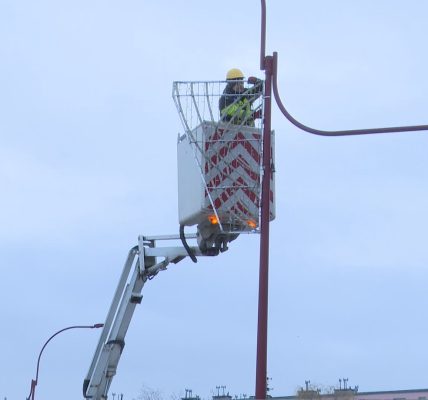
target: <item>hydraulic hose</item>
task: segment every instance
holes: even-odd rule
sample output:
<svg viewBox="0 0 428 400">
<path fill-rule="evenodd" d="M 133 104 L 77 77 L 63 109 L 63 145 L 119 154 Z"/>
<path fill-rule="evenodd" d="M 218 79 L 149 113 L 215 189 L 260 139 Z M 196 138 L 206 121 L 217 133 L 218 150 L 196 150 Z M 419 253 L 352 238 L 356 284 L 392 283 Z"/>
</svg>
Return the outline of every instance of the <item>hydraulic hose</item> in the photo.
<svg viewBox="0 0 428 400">
<path fill-rule="evenodd" d="M 197 263 L 197 259 L 192 250 L 189 246 L 186 240 L 184 232 L 184 225 L 180 225 L 180 227 L 179 232 L 181 241 L 183 245 L 186 250 L 188 255 L 194 263 Z"/>
</svg>

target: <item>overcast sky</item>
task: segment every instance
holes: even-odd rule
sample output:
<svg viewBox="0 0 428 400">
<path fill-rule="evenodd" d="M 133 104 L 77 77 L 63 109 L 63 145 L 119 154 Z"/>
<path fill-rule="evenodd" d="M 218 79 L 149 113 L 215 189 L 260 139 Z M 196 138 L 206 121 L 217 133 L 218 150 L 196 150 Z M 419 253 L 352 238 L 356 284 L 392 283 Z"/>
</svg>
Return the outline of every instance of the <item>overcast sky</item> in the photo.
<svg viewBox="0 0 428 400">
<path fill-rule="evenodd" d="M 104 322 L 128 250 L 137 244 L 138 235 L 178 233 L 177 203 L 176 138 L 182 127 L 170 94 L 173 80 L 222 80 L 228 68 L 240 67 L 247 76 L 259 76 L 260 4 L 258 0 L 166 1 L 1 0 L 0 5 L 0 319 L 2 349 L 0 357 L 0 398 L 23 399 L 28 395 L 40 348 L 52 333 L 66 326 Z M 276 132 L 276 220 L 271 224 L 268 376 L 272 378 L 273 396 L 290 395 L 307 380 L 327 387 L 344 377 L 364 391 L 426 388 L 428 248 L 426 244 L 428 220 L 428 132 L 337 138 L 318 137 L 298 130 L 274 108 L 272 125 Z M 428 4 L 425 0 L 348 0 L 302 1 L 268 0 L 267 54 L 279 51 L 278 83 L 283 102 L 296 119 L 318 129 L 350 129 L 428 123 L 428 62 L 426 49 Z M 193 264 L 189 259 L 173 266 L 148 283 L 129 330 L 122 358 L 110 392 L 123 393 L 126 400 L 137 397 L 143 385 L 160 390 L 166 399 L 189 388 L 205 399 L 221 384 L 233 395 L 254 394 L 255 376 L 259 236 L 247 234 L 231 244 L 228 253 Z M 101 331 L 75 330 L 62 333 L 44 351 L 35 398 L 73 400 L 81 397 L 81 388 Z"/>
</svg>

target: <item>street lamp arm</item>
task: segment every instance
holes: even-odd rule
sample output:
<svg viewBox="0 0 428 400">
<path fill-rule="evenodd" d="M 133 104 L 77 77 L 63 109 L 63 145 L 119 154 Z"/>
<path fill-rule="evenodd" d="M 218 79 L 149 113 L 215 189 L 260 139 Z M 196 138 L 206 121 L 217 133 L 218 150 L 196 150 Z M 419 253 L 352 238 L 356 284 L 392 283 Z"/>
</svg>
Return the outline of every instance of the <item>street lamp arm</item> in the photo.
<svg viewBox="0 0 428 400">
<path fill-rule="evenodd" d="M 428 125 L 420 125 L 406 126 L 392 127 L 376 128 L 364 129 L 346 130 L 330 131 L 314 129 L 303 124 L 296 120 L 286 109 L 281 100 L 278 89 L 277 78 L 277 72 L 278 56 L 277 52 L 273 52 L 273 91 L 276 102 L 280 110 L 287 119 L 297 127 L 307 132 L 318 135 L 325 136 L 340 136 L 361 135 L 368 134 L 393 133 L 415 131 L 424 131 L 428 130 Z"/>
<path fill-rule="evenodd" d="M 34 398 L 35 388 L 38 382 L 38 379 L 40 363 L 41 357 L 45 348 L 52 339 L 61 333 L 68 330 L 75 329 L 89 329 L 100 328 L 104 326 L 104 324 L 100 323 L 96 323 L 98 324 L 90 325 L 77 325 L 64 328 L 58 331 L 51 336 L 44 344 L 39 354 L 37 362 L 36 375 L 36 379 L 31 381 L 31 386 L 30 393 L 27 399 L 28 400 L 30 399 L 34 400 Z"/>
</svg>

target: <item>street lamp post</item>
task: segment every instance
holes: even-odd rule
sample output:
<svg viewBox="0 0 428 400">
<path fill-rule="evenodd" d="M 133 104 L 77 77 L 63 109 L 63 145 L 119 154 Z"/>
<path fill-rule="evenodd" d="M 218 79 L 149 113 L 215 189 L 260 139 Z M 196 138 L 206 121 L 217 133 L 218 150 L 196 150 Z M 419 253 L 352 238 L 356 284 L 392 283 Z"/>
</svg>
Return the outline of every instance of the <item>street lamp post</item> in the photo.
<svg viewBox="0 0 428 400">
<path fill-rule="evenodd" d="M 261 213 L 260 256 L 257 340 L 256 377 L 255 399 L 260 400 L 266 399 L 267 395 L 267 344 L 268 322 L 268 293 L 269 259 L 270 183 L 272 171 L 270 143 L 272 91 L 278 108 L 287 119 L 298 128 L 309 133 L 328 137 L 405 132 L 422 131 L 428 131 L 428 124 L 420 125 L 387 127 L 333 131 L 314 129 L 299 122 L 286 110 L 279 95 L 277 80 L 277 55 L 275 51 L 272 56 L 266 56 L 266 0 L 261 0 L 260 69 L 265 72 L 263 148 L 263 169 Z"/>
<path fill-rule="evenodd" d="M 40 360 L 43 352 L 48 343 L 56 336 L 61 333 L 67 330 L 76 329 L 88 329 L 101 328 L 105 325 L 101 323 L 96 323 L 98 324 L 90 325 L 79 325 L 67 327 L 60 330 L 53 334 L 44 344 L 39 354 L 37 362 L 36 374 L 36 378 L 31 381 L 31 388 L 29 396 L 28 395 L 27 400 L 34 400 L 35 393 L 35 389 L 38 383 L 38 377 L 40 364 Z"/>
</svg>

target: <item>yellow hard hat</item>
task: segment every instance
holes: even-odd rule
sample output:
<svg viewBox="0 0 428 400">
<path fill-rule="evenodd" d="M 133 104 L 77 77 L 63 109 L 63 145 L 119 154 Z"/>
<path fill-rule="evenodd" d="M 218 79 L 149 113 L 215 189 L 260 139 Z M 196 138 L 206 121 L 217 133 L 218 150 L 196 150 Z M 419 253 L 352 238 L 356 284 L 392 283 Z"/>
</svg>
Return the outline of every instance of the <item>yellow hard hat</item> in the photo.
<svg viewBox="0 0 428 400">
<path fill-rule="evenodd" d="M 240 79 L 244 79 L 244 76 L 241 70 L 236 68 L 233 68 L 228 71 L 226 76 L 226 80 L 233 80 Z"/>
</svg>

